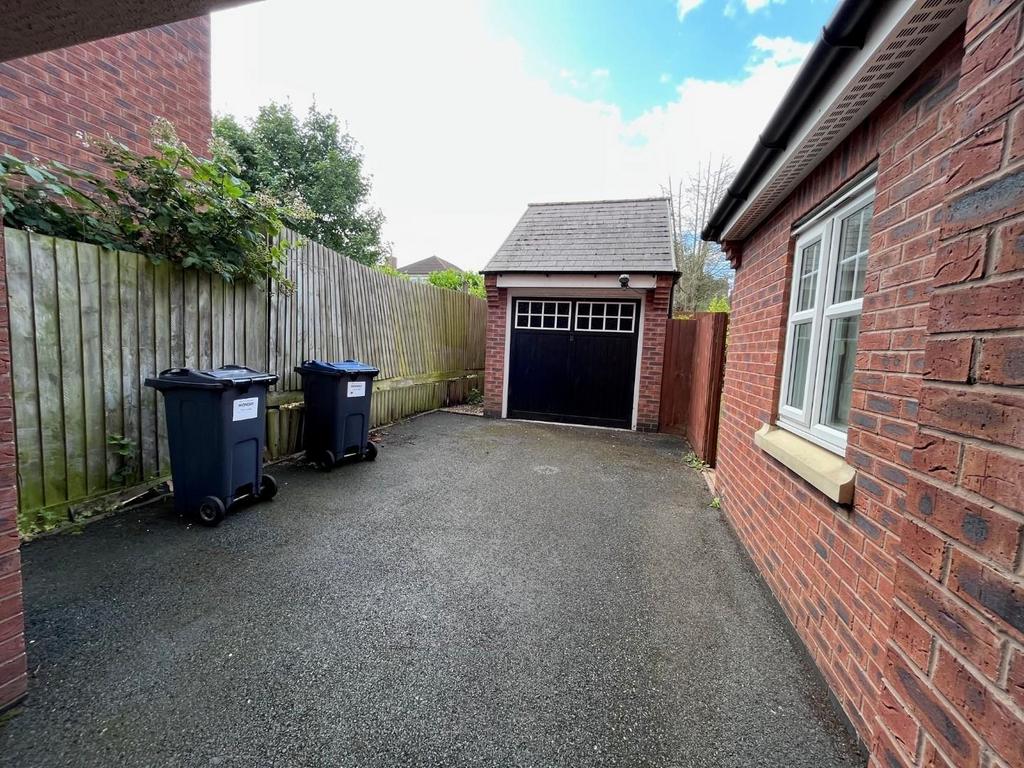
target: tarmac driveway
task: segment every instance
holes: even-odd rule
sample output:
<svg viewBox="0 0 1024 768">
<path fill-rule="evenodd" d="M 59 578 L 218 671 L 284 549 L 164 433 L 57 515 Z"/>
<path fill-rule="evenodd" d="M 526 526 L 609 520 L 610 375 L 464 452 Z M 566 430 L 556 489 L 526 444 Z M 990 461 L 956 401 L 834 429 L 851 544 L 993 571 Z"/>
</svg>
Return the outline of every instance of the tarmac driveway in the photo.
<svg viewBox="0 0 1024 768">
<path fill-rule="evenodd" d="M 327 475 L 298 465 L 274 471 L 282 488 L 276 501 L 231 514 L 218 530 L 190 526 L 164 505 L 100 520 L 78 536 L 55 536 L 24 547 L 31 698 L 0 729 L 0 764 L 14 766 L 608 766 L 851 766 L 863 764 L 827 701 L 826 694 L 786 632 L 783 616 L 757 580 L 696 473 L 682 465 L 683 443 L 665 436 L 506 422 L 436 412 L 388 429 L 377 463 L 344 466 Z"/>
</svg>

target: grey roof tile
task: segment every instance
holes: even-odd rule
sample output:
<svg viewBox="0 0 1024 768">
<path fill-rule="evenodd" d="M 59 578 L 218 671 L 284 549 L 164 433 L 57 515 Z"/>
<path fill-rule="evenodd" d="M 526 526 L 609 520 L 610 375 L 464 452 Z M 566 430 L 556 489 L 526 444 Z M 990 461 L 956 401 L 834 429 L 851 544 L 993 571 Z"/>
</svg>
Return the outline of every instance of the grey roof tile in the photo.
<svg viewBox="0 0 1024 768">
<path fill-rule="evenodd" d="M 671 215 L 667 198 L 531 204 L 482 272 L 618 272 L 623 271 L 672 272 L 676 269 L 673 256 Z"/>
</svg>

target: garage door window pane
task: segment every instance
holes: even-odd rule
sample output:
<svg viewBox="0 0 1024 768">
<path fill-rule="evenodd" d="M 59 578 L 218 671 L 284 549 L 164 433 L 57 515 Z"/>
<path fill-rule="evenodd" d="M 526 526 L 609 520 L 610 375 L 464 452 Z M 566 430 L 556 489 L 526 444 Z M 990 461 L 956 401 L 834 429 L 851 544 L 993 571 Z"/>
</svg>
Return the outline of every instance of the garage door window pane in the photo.
<svg viewBox="0 0 1024 768">
<path fill-rule="evenodd" d="M 516 300 L 515 305 L 515 328 L 544 329 L 557 329 L 566 330 L 570 327 L 571 303 L 562 301 L 548 301 Z"/>
<path fill-rule="evenodd" d="M 576 330 L 582 330 L 631 333 L 634 329 L 635 315 L 635 305 L 631 303 L 619 302 L 587 302 L 577 305 Z"/>
</svg>

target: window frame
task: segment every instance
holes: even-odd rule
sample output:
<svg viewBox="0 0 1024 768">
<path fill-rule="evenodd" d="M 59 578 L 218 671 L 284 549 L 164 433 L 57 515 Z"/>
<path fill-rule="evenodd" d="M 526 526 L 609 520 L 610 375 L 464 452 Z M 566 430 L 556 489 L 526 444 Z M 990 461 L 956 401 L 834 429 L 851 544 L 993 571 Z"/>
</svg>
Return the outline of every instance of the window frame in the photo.
<svg viewBox="0 0 1024 768">
<path fill-rule="evenodd" d="M 637 328 L 639 310 L 636 301 L 607 300 L 598 298 L 599 299 L 580 299 L 574 302 L 573 315 L 573 331 L 584 333 L 602 333 L 633 334 Z M 625 316 L 621 313 L 624 306 L 630 307 L 630 327 L 627 331 L 621 329 L 621 321 Z M 587 321 L 588 328 L 580 328 L 580 307 L 584 303 L 591 309 L 584 316 Z M 614 317 L 616 321 L 616 329 L 610 329 L 603 326 L 609 317 Z M 603 327 L 599 329 L 589 327 L 594 318 L 601 318 Z M 593 306 L 598 304 L 602 306 L 602 314 L 598 315 L 593 314 L 592 310 Z M 612 316 L 607 313 L 607 306 L 617 306 L 617 314 Z"/>
<path fill-rule="evenodd" d="M 829 303 L 835 294 L 839 277 L 839 257 L 842 221 L 875 200 L 874 174 L 858 184 L 794 231 L 796 239 L 785 329 L 785 339 L 777 421 L 778 425 L 835 453 L 845 455 L 848 433 L 825 424 L 822 411 L 825 403 L 828 366 L 829 341 L 836 321 L 862 315 L 863 297 L 836 303 Z M 802 406 L 797 408 L 788 404 L 792 366 L 794 362 L 795 326 L 810 321 L 811 331 Z M 813 308 L 796 311 L 805 249 L 820 238 L 817 281 Z"/>
<path fill-rule="evenodd" d="M 569 331 L 572 327 L 574 315 L 574 309 L 572 300 L 545 298 L 524 298 L 514 298 L 512 309 L 513 328 L 517 330 L 542 331 Z M 541 303 L 541 311 L 538 315 L 532 312 L 532 303 Z M 530 325 L 530 320 L 534 317 L 541 318 L 541 325 L 537 326 Z M 543 322 L 546 317 L 553 318 L 553 325 L 549 327 L 544 327 Z M 545 304 L 554 304 L 554 311 L 551 315 L 546 313 Z M 565 314 L 558 311 L 558 304 L 565 304 L 569 307 Z M 519 310 L 520 303 L 530 305 L 525 313 Z M 559 327 L 558 322 L 561 318 L 566 321 L 565 327 Z M 526 325 L 520 325 L 519 317 L 526 317 Z"/>
</svg>

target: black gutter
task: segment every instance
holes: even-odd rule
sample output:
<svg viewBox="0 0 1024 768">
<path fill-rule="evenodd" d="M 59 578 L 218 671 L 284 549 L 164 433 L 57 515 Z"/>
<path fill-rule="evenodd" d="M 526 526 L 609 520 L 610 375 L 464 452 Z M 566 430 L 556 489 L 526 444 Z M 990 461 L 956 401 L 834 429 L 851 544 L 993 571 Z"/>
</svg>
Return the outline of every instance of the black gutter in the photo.
<svg viewBox="0 0 1024 768">
<path fill-rule="evenodd" d="M 744 162 L 701 234 L 702 240 L 718 242 L 726 225 L 780 155 L 785 151 L 806 112 L 813 107 L 823 92 L 833 81 L 840 70 L 863 45 L 869 28 L 881 9 L 889 3 L 884 0 L 843 0 L 822 30 L 820 39 L 812 49 L 754 147 Z"/>
</svg>

